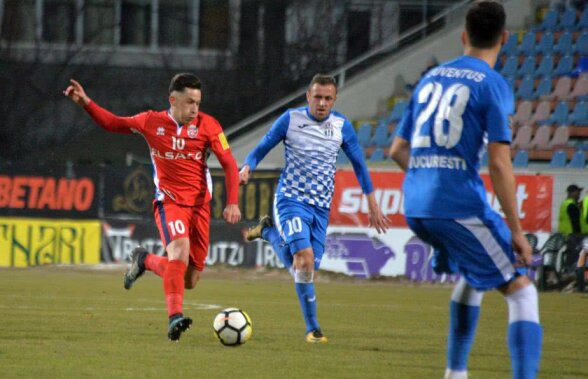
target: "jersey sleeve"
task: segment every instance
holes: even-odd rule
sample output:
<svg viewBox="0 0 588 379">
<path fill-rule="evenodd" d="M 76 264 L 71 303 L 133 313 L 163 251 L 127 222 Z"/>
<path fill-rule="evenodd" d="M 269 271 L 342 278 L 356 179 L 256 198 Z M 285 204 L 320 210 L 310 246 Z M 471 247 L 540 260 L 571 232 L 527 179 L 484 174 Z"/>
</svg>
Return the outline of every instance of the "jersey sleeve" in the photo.
<svg viewBox="0 0 588 379">
<path fill-rule="evenodd" d="M 505 82 L 498 80 L 496 82 L 487 84 L 484 106 L 486 110 L 485 121 L 488 137 L 488 142 L 504 142 L 511 143 L 512 133 L 509 119 L 514 111 L 514 100 L 512 92 Z"/>
<path fill-rule="evenodd" d="M 286 136 L 290 120 L 290 114 L 288 110 L 276 120 L 270 129 L 255 148 L 249 153 L 244 162 L 244 165 L 248 165 L 251 171 L 253 171 L 261 161 L 278 143 L 286 138 Z"/>
<path fill-rule="evenodd" d="M 103 108 L 93 101 L 84 107 L 84 108 L 94 121 L 98 125 L 108 131 L 118 133 L 127 134 L 131 134 L 134 132 L 142 132 L 145 124 L 151 112 L 145 112 L 129 117 L 124 117 L 118 116 Z"/>
<path fill-rule="evenodd" d="M 373 187 L 367 166 L 364 159 L 362 150 L 360 146 L 354 129 L 351 123 L 347 119 L 342 127 L 343 142 L 341 147 L 349 159 L 352 165 L 357 178 L 364 194 L 368 194 L 373 192 Z"/>
<path fill-rule="evenodd" d="M 405 109 L 401 119 L 398 124 L 396 128 L 396 136 L 400 137 L 408 141 L 411 141 L 413 130 L 412 118 L 413 100 L 412 96 L 409 103 Z"/>
<path fill-rule="evenodd" d="M 209 136 L 211 149 L 218 159 L 225 173 L 225 184 L 227 191 L 227 205 L 238 204 L 238 193 L 239 179 L 238 168 L 225 135 L 219 123 L 215 120 L 211 118 L 210 121 L 210 134 Z"/>
</svg>

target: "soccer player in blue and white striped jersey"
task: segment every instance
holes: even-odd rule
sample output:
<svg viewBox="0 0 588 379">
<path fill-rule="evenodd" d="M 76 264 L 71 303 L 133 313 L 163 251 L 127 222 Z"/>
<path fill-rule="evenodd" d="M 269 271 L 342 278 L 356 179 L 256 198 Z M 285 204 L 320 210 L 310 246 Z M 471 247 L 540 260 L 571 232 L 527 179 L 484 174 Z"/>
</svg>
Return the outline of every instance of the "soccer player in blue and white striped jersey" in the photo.
<svg viewBox="0 0 588 379">
<path fill-rule="evenodd" d="M 240 183 L 246 184 L 250 174 L 271 149 L 283 141 L 285 148 L 285 166 L 282 171 L 274 202 L 274 215 L 275 227 L 268 217 L 264 218 L 257 227 L 249 231 L 248 239 L 261 238 L 271 243 L 274 249 L 294 277 L 296 290 L 306 325 L 306 342 L 327 342 L 316 317 L 316 295 L 314 287 L 314 272 L 319 269 L 323 252 L 334 186 L 337 156 L 341 147 L 349 159 L 368 202 L 370 224 L 379 232 L 384 232 L 388 226 L 388 220 L 382 213 L 373 193 L 373 187 L 366 164 L 353 127 L 346 117 L 332 109 L 336 100 L 337 90 L 335 78 L 328 75 L 316 74 L 312 80 L 307 92 L 308 106 L 288 110 L 278 118 L 257 146 L 246 158 L 240 173 Z"/>
<path fill-rule="evenodd" d="M 514 112 L 514 100 L 512 92 L 504 78 L 493 70 L 500 48 L 509 35 L 505 30 L 505 13 L 501 4 L 494 1 L 476 1 L 468 11 L 463 35 L 464 55 L 430 70 L 417 85 L 401 122 L 391 150 L 392 157 L 406 172 L 403 188 L 405 213 L 409 226 L 423 240 L 435 248 L 433 267 L 438 273 L 459 271 L 462 275 L 451 296 L 446 379 L 467 379 L 467 363 L 479 316 L 483 291 L 496 288 L 505 296 L 509 310 L 508 342 L 514 379 L 536 378 L 539 367 L 542 339 L 542 329 L 539 323 L 538 296 L 536 288 L 519 267 L 532 264 L 531 249 L 523 233 L 517 211 L 515 196 L 515 183 L 510 154 L 511 131 L 508 118 Z M 486 144 L 489 155 L 489 171 L 493 186 L 506 218 L 506 223 L 488 204 L 483 183 L 478 173 L 481 153 Z"/>
</svg>

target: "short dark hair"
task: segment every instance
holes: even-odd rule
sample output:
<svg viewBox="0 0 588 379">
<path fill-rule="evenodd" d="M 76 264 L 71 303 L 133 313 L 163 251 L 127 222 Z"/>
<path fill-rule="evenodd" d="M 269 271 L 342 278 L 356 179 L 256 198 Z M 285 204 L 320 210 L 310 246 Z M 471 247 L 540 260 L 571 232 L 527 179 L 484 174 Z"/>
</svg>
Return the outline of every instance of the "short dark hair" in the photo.
<svg viewBox="0 0 588 379">
<path fill-rule="evenodd" d="M 186 88 L 197 89 L 201 90 L 201 81 L 196 75 L 189 73 L 179 73 L 174 76 L 171 80 L 169 87 L 169 91 L 170 95 L 173 91 L 182 91 Z"/>
<path fill-rule="evenodd" d="M 475 48 L 492 48 L 498 43 L 505 28 L 506 15 L 503 6 L 499 3 L 492 0 L 481 0 L 475 2 L 469 9 L 466 16 L 466 30 L 471 46 Z"/>
<path fill-rule="evenodd" d="M 335 77 L 331 75 L 318 73 L 320 74 L 315 74 L 311 81 L 308 88 L 311 89 L 314 84 L 325 85 L 333 85 L 337 91 L 337 83 Z"/>
</svg>

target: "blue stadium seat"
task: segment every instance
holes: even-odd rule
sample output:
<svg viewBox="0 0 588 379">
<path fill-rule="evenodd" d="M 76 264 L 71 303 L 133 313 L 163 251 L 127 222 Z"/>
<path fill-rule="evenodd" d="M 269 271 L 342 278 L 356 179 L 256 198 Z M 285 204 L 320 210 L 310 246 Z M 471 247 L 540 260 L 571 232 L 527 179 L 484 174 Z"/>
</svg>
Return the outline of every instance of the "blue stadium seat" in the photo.
<svg viewBox="0 0 588 379">
<path fill-rule="evenodd" d="M 581 55 L 588 55 L 588 31 L 583 31 L 577 39 L 576 42 L 574 50 Z"/>
<path fill-rule="evenodd" d="M 340 150 L 337 157 L 336 163 L 341 164 L 345 164 L 349 163 L 349 160 L 345 153 L 344 154 L 343 150 Z"/>
<path fill-rule="evenodd" d="M 554 168 L 562 168 L 566 166 L 567 159 L 567 155 L 565 151 L 563 150 L 556 150 L 553 154 L 550 162 L 549 167 Z"/>
<path fill-rule="evenodd" d="M 502 67 L 501 74 L 506 77 L 513 77 L 516 75 L 517 71 L 518 63 L 519 59 L 518 56 L 509 56 L 506 60 L 504 66 Z"/>
<path fill-rule="evenodd" d="M 553 51 L 554 53 L 558 53 L 561 55 L 572 54 L 573 52 L 573 36 L 570 32 L 566 32 L 561 34 L 556 45 L 554 47 Z"/>
<path fill-rule="evenodd" d="M 536 99 L 541 97 L 548 96 L 552 91 L 552 78 L 548 76 L 544 76 L 540 81 L 534 94 L 534 98 Z"/>
<path fill-rule="evenodd" d="M 560 58 L 560 59 L 554 71 L 554 75 L 557 76 L 570 75 L 573 70 L 573 56 L 571 55 L 565 55 Z"/>
<path fill-rule="evenodd" d="M 585 167 L 586 163 L 586 152 L 583 150 L 576 150 L 571 159 L 568 166 L 570 168 L 575 168 L 582 169 Z"/>
<path fill-rule="evenodd" d="M 580 31 L 587 30 L 588 28 L 588 7 L 586 7 L 582 13 L 579 20 L 575 27 L 575 30 Z"/>
<path fill-rule="evenodd" d="M 516 82 L 515 78 L 512 76 L 506 76 L 505 79 L 510 87 L 513 91 L 515 90 Z"/>
<path fill-rule="evenodd" d="M 553 51 L 554 45 L 554 34 L 550 32 L 545 32 L 541 38 L 539 43 L 536 47 L 536 53 L 542 54 L 545 55 L 549 54 Z"/>
<path fill-rule="evenodd" d="M 518 150 L 513 160 L 513 166 L 519 168 L 529 167 L 528 166 L 529 160 L 529 156 L 527 151 L 525 150 Z"/>
<path fill-rule="evenodd" d="M 558 103 L 554 111 L 546 123 L 548 124 L 565 125 L 567 121 L 569 110 L 567 101 L 563 101 Z"/>
<path fill-rule="evenodd" d="M 527 56 L 520 67 L 517 72 L 517 75 L 520 77 L 530 76 L 534 76 L 536 63 L 535 56 Z"/>
<path fill-rule="evenodd" d="M 401 119 L 405 109 L 408 104 L 408 100 L 401 100 L 396 102 L 387 120 L 385 120 L 389 123 L 393 122 L 397 122 Z"/>
<path fill-rule="evenodd" d="M 534 85 L 534 79 L 531 77 L 525 77 L 521 81 L 517 90 L 515 94 L 516 97 L 525 100 L 534 100 L 535 98 Z"/>
<path fill-rule="evenodd" d="M 552 76 L 553 72 L 554 62 L 553 58 L 551 55 L 547 55 L 542 58 L 540 63 L 539 66 L 535 72 L 535 76 Z"/>
<path fill-rule="evenodd" d="M 372 153 L 372 154 L 369 159 L 370 162 L 378 162 L 383 161 L 386 159 L 384 151 L 382 148 L 376 148 Z"/>
<path fill-rule="evenodd" d="M 361 125 L 358 130 L 357 135 L 360 146 L 365 147 L 369 146 L 371 141 L 371 135 L 372 127 L 371 125 L 366 123 Z"/>
<path fill-rule="evenodd" d="M 371 144 L 374 145 L 378 147 L 388 147 L 387 143 L 389 135 L 388 134 L 388 125 L 384 123 L 380 123 L 376 128 L 374 132 L 374 134 L 371 141 Z"/>
<path fill-rule="evenodd" d="M 511 56 L 515 54 L 517 50 L 518 41 L 518 37 L 516 33 L 510 33 L 506 43 L 502 46 L 500 51 L 500 55 L 505 54 L 508 56 Z"/>
<path fill-rule="evenodd" d="M 541 24 L 539 25 L 538 30 L 545 31 L 552 31 L 552 32 L 557 30 L 558 20 L 558 14 L 557 10 L 553 9 L 550 9 L 543 20 Z"/>
<path fill-rule="evenodd" d="M 518 52 L 519 54 L 527 56 L 532 55 L 535 53 L 535 46 L 536 36 L 534 32 L 527 32 L 524 36 L 520 46 L 519 45 Z"/>
<path fill-rule="evenodd" d="M 576 103 L 574 109 L 568 117 L 568 122 L 573 125 L 582 125 L 588 123 L 588 103 L 584 102 L 585 101 L 581 101 Z"/>
<path fill-rule="evenodd" d="M 575 8 L 567 7 L 564 11 L 560 17 L 560 22 L 559 20 L 558 29 L 560 30 L 564 30 L 568 31 L 573 30 L 575 29 L 576 21 L 576 12 Z"/>
</svg>

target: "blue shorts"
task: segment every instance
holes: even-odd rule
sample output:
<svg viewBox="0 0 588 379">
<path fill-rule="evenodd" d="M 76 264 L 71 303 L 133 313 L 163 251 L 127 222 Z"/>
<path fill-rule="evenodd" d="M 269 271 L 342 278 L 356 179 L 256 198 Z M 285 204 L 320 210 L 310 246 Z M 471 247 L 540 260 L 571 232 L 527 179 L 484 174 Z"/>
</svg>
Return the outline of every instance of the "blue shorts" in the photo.
<svg viewBox="0 0 588 379">
<path fill-rule="evenodd" d="M 314 264 L 315 270 L 319 269 L 324 250 L 324 246 L 329 217 L 329 209 L 322 208 L 284 197 L 276 198 L 274 204 L 274 222 L 282 238 L 288 245 L 291 255 L 301 250 L 312 247 L 314 256 Z"/>
<path fill-rule="evenodd" d="M 512 238 L 510 230 L 500 216 L 495 212 L 491 211 L 482 217 L 473 217 L 461 219 L 445 219 L 413 218 L 407 217 L 407 222 L 418 237 L 434 247 L 434 254 L 432 262 L 433 269 L 438 273 L 461 273 L 469 284 L 476 289 L 481 290 L 493 289 L 504 285 L 518 275 L 514 266 L 515 258 L 512 246 Z"/>
</svg>

